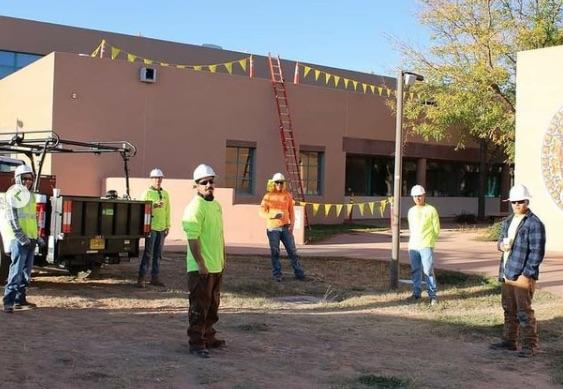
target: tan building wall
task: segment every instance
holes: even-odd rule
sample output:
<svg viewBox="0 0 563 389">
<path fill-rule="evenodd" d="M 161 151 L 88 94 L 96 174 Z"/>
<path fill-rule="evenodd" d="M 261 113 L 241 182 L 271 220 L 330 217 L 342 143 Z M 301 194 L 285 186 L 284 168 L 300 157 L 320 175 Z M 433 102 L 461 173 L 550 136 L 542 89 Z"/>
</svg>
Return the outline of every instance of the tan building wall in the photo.
<svg viewBox="0 0 563 389">
<path fill-rule="evenodd" d="M 61 51 L 44 58 L 0 81 L 0 90 L 7 97 L 23 85 L 39 80 L 43 85 L 51 85 L 51 92 L 30 100 L 22 99 L 14 101 L 12 111 L 27 117 L 37 116 L 36 109 L 50 113 L 50 119 L 40 122 L 26 121 L 24 129 L 51 128 L 66 138 L 82 140 L 127 140 L 138 146 L 138 154 L 130 162 L 130 175 L 144 178 L 152 168 L 159 167 L 171 179 L 189 179 L 194 167 L 203 161 L 210 164 L 217 170 L 219 186 L 224 186 L 226 147 L 229 142 L 249 142 L 256 146 L 254 181 L 255 190 L 253 195 L 235 195 L 236 204 L 259 204 L 267 180 L 276 171 L 285 171 L 278 128 L 279 123 L 265 57 L 255 56 L 256 77 L 251 79 L 240 71 L 234 75 L 204 72 L 156 66 L 158 80 L 154 85 L 139 82 L 140 62 L 130 63 L 122 59 L 94 58 L 76 54 L 91 52 L 103 37 L 115 46 L 144 57 L 180 64 L 211 64 L 242 58 L 247 54 L 197 46 L 11 18 L 0 17 L 0 49 L 39 54 Z M 345 195 L 346 155 L 372 155 L 392 157 L 394 152 L 394 117 L 387 103 L 387 98 L 316 84 L 311 76 L 299 85 L 287 84 L 289 103 L 298 148 L 325 152 L 321 196 L 307 196 L 307 202 L 342 203 L 347 202 Z M 58 185 L 65 193 L 99 195 L 107 177 L 117 177 L 123 174 L 122 162 L 118 155 L 53 155 L 51 172 L 57 175 Z M 404 150 L 405 157 L 417 160 L 418 165 L 424 166 L 427 159 L 477 162 L 478 154 L 474 147 L 455 152 L 453 137 L 438 143 L 411 137 Z M 393 87 L 395 79 L 314 65 L 319 68 L 358 80 Z M 321 213 L 314 218 L 309 211 L 311 222 L 336 222 L 347 217 L 344 212 L 337 218 L 327 218 Z M 0 111 L 0 119 L 12 129 L 16 114 Z M 461 202 L 460 212 L 476 213 L 476 201 Z M 294 61 L 283 61 L 286 78 L 293 73 Z M 459 202 L 455 197 L 435 200 L 456 208 Z"/>
<path fill-rule="evenodd" d="M 561 196 L 563 188 L 563 110 L 563 80 L 561 80 L 561 65 L 563 61 L 563 45 L 550 48 L 528 51 L 518 53 L 517 72 L 516 152 L 515 165 L 515 182 L 526 185 L 530 190 L 533 197 L 530 206 L 545 224 L 547 236 L 547 250 L 563 251 L 563 241 L 561 237 L 561 227 L 563 223 L 563 200 Z M 553 197 L 547 189 L 547 183 L 552 183 L 557 187 Z M 553 146 L 548 149 L 543 149 L 546 141 Z M 547 135 L 548 131 L 554 136 Z"/>
</svg>

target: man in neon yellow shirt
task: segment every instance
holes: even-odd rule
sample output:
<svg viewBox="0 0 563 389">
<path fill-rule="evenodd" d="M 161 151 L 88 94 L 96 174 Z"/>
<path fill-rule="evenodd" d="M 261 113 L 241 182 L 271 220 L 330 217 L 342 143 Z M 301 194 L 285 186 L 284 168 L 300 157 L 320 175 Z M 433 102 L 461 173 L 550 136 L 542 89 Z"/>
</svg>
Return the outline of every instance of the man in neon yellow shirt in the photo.
<svg viewBox="0 0 563 389">
<path fill-rule="evenodd" d="M 438 213 L 434 207 L 425 203 L 425 189 L 420 185 L 415 185 L 411 190 L 411 195 L 416 206 L 409 208 L 408 217 L 410 236 L 408 246 L 411 264 L 412 290 L 411 300 L 419 300 L 421 296 L 422 273 L 426 276 L 427 288 L 431 306 L 437 304 L 437 287 L 433 267 L 433 250 L 440 231 L 440 225 Z"/>
<path fill-rule="evenodd" d="M 216 331 L 213 327 L 218 320 L 218 312 L 223 271 L 225 262 L 225 252 L 223 228 L 222 211 L 220 204 L 214 199 L 214 181 L 216 174 L 210 166 L 201 163 L 194 171 L 193 177 L 196 187 L 197 193 L 185 209 L 182 225 L 188 239 L 187 256 L 187 266 L 189 297 L 188 328 L 187 332 L 189 339 L 190 353 L 203 358 L 209 358 L 208 348 L 225 347 L 225 341 L 216 337 Z"/>
<path fill-rule="evenodd" d="M 160 263 L 165 238 L 168 234 L 170 226 L 170 198 L 168 192 L 162 188 L 163 172 L 159 169 L 153 169 L 150 173 L 150 177 L 154 183 L 141 195 L 142 200 L 148 201 L 152 201 L 151 230 L 149 235 L 145 240 L 145 248 L 143 256 L 140 262 L 137 285 L 140 287 L 145 287 L 145 275 L 148 269 L 149 262 L 152 260 L 151 278 L 150 284 L 156 286 L 165 286 L 159 279 Z"/>
</svg>

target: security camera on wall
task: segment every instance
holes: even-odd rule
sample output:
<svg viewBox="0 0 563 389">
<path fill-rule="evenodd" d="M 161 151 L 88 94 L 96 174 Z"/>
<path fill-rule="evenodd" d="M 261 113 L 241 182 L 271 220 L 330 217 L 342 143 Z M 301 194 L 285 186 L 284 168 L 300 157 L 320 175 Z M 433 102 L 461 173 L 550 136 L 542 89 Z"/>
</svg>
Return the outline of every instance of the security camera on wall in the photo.
<svg viewBox="0 0 563 389">
<path fill-rule="evenodd" d="M 140 70 L 140 80 L 141 82 L 150 83 L 155 83 L 156 81 L 156 70 L 155 68 L 145 67 L 141 67 Z"/>
</svg>

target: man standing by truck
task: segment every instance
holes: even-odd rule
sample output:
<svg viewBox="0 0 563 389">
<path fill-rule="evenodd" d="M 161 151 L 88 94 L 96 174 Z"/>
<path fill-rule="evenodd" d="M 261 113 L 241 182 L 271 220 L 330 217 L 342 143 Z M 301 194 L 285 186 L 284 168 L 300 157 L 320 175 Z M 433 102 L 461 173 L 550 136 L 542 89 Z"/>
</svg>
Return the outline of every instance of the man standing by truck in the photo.
<svg viewBox="0 0 563 389">
<path fill-rule="evenodd" d="M 152 259 L 151 279 L 150 284 L 156 286 L 165 286 L 159 279 L 160 262 L 165 238 L 168 234 L 170 226 L 170 200 L 168 192 L 162 188 L 163 173 L 161 169 L 155 168 L 149 173 L 152 180 L 152 184 L 142 195 L 142 200 L 152 202 L 151 230 L 149 235 L 145 240 L 145 247 L 144 252 L 139 269 L 137 285 L 143 289 L 145 286 L 145 276 L 147 272 L 149 264 Z"/>
<path fill-rule="evenodd" d="M 218 320 L 218 310 L 220 302 L 220 293 L 225 262 L 225 250 L 223 229 L 222 210 L 220 205 L 214 198 L 214 181 L 216 174 L 210 166 L 201 163 L 194 171 L 193 176 L 197 193 L 185 209 L 182 224 L 188 240 L 187 257 L 187 265 L 189 300 L 188 325 L 187 333 L 189 338 L 190 353 L 203 358 L 209 358 L 208 348 L 219 348 L 225 346 L 225 341 L 216 337 L 216 331 L 213 327 Z"/>
<path fill-rule="evenodd" d="M 35 249 L 38 237 L 38 233 L 35 196 L 30 192 L 34 178 L 33 170 L 28 165 L 19 165 L 15 171 L 15 185 L 10 188 L 6 194 L 5 210 L 5 216 L 2 221 L 2 229 L 3 241 L 9 243 L 11 262 L 3 299 L 3 309 L 5 313 L 11 313 L 16 309 L 25 309 L 36 308 L 35 304 L 28 302 L 26 296 L 26 288 L 30 281 Z"/>
</svg>

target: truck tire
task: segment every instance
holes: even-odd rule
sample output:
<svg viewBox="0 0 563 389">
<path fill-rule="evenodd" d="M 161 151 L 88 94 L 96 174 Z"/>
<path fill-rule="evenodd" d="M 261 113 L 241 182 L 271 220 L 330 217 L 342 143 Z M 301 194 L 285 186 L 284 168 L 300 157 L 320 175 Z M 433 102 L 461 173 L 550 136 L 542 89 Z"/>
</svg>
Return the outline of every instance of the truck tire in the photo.
<svg viewBox="0 0 563 389">
<path fill-rule="evenodd" d="M 0 237 L 0 285 L 5 285 L 8 276 L 10 263 L 11 263 L 11 259 L 10 257 L 4 250 L 2 239 Z"/>
</svg>

